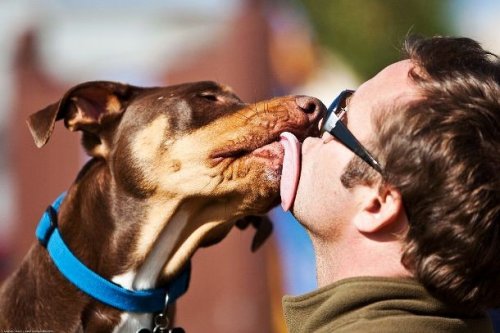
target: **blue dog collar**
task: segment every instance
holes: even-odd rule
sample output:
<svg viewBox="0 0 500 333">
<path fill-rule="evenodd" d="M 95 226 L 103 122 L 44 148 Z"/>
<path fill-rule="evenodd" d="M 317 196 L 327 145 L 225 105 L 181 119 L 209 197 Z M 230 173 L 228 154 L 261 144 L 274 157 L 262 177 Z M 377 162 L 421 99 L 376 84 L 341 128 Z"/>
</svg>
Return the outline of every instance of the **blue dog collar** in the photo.
<svg viewBox="0 0 500 333">
<path fill-rule="evenodd" d="M 172 304 L 187 291 L 190 277 L 190 263 L 172 283 L 166 288 L 142 290 L 130 290 L 122 287 L 102 277 L 87 267 L 72 253 L 62 238 L 57 225 L 57 215 L 60 206 L 65 197 L 66 193 L 62 193 L 43 215 L 36 230 L 36 236 L 42 245 L 46 248 L 56 267 L 72 284 L 85 293 L 95 299 L 112 307 L 128 312 L 155 313 L 163 311 L 167 305 Z"/>
</svg>

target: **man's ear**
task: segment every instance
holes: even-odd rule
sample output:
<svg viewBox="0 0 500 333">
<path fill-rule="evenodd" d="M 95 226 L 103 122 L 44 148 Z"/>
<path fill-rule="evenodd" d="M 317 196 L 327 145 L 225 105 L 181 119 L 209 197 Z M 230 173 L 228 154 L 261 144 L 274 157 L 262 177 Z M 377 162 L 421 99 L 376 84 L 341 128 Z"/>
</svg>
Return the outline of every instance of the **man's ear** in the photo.
<svg viewBox="0 0 500 333">
<path fill-rule="evenodd" d="M 44 146 L 49 140 L 57 120 L 63 119 L 66 127 L 72 131 L 83 131 L 83 143 L 90 155 L 95 156 L 107 155 L 107 148 L 103 139 L 105 130 L 109 128 L 111 124 L 119 119 L 130 101 L 135 96 L 144 89 L 114 82 L 97 81 L 83 83 L 72 88 L 57 102 L 32 115 L 26 120 L 35 143 L 38 148 Z"/>
<path fill-rule="evenodd" d="M 361 193 L 356 194 L 361 196 L 360 205 L 353 221 L 357 230 L 363 233 L 374 233 L 392 225 L 397 222 L 400 217 L 404 215 L 404 208 L 401 193 L 395 187 L 385 184 L 374 184 L 374 185 L 356 189 L 357 191 L 361 191 Z"/>
</svg>

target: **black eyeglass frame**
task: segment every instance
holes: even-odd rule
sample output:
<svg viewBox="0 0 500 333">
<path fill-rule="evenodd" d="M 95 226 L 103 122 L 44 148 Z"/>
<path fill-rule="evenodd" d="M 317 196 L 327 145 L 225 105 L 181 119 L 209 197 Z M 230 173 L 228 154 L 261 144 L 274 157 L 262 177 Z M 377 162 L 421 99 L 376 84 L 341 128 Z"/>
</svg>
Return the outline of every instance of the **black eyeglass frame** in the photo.
<svg viewBox="0 0 500 333">
<path fill-rule="evenodd" d="M 320 133 L 328 132 L 353 152 L 367 163 L 378 172 L 382 174 L 382 168 L 380 164 L 372 155 L 355 137 L 352 133 L 345 125 L 337 115 L 339 110 L 346 99 L 347 98 L 354 93 L 354 90 L 343 90 L 334 100 L 329 107 L 326 112 Z"/>
</svg>

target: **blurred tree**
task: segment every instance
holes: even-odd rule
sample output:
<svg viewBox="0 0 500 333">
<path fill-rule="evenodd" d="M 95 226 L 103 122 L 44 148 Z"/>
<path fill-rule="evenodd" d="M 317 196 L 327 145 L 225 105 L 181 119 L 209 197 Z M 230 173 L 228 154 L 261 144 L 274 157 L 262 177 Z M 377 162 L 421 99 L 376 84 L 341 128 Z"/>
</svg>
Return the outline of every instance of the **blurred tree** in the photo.
<svg viewBox="0 0 500 333">
<path fill-rule="evenodd" d="M 405 36 L 410 33 L 419 34 L 426 36 L 451 34 L 451 20 L 449 12 L 449 0 L 307 0 L 298 0 L 298 3 L 303 5 L 317 34 L 318 41 L 323 45 L 334 51 L 345 61 L 350 64 L 361 80 L 365 80 L 373 75 L 389 63 L 396 61 L 400 58 L 400 46 Z"/>
</svg>

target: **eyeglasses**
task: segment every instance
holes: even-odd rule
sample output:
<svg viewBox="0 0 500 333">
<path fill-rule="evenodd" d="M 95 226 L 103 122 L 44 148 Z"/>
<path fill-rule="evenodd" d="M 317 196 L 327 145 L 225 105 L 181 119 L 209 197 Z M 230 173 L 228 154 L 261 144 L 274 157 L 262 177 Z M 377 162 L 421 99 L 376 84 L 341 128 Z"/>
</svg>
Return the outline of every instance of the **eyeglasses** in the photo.
<svg viewBox="0 0 500 333">
<path fill-rule="evenodd" d="M 355 92 L 352 90 L 344 90 L 337 96 L 328 109 L 325 116 L 320 133 L 323 135 L 326 131 L 336 138 L 348 148 L 362 159 L 378 172 L 382 174 L 382 168 L 380 164 L 354 136 L 342 121 L 342 119 L 347 111 L 347 107 L 346 100 Z"/>
</svg>

